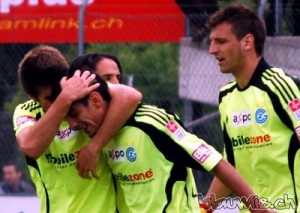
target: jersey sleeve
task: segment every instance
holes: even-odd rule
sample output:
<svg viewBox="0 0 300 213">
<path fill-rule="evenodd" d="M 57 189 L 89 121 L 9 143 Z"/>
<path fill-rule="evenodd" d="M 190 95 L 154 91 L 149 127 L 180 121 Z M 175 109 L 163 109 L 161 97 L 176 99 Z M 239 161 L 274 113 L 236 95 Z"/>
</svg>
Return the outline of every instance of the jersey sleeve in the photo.
<svg viewBox="0 0 300 213">
<path fill-rule="evenodd" d="M 219 162 L 222 158 L 222 155 L 213 147 L 207 143 L 203 140 L 197 137 L 197 136 L 186 131 L 184 129 L 176 120 L 170 120 L 165 126 L 165 131 L 173 140 L 173 141 L 181 147 L 198 163 L 206 170 L 209 171 L 213 169 Z"/>
<path fill-rule="evenodd" d="M 14 112 L 13 119 L 14 130 L 16 135 L 23 129 L 29 126 L 31 126 L 35 124 L 39 116 L 42 112 L 40 110 L 40 112 L 37 110 L 42 108 L 36 103 L 32 101 L 30 101 L 19 105 L 16 107 Z"/>
<path fill-rule="evenodd" d="M 203 140 L 185 130 L 177 116 L 173 114 L 167 113 L 161 109 L 157 109 L 152 107 L 144 106 L 137 111 L 135 118 L 135 124 L 129 124 L 132 125 L 136 125 L 150 136 L 153 142 L 156 146 L 164 155 L 167 159 L 175 163 L 191 168 L 210 171 L 217 165 L 222 158 L 222 155 L 210 145 Z"/>
<path fill-rule="evenodd" d="M 289 76 L 280 68 L 273 68 L 268 70 L 264 73 L 263 80 L 270 90 L 274 92 L 274 97 L 271 98 L 275 103 L 277 99 L 279 103 L 275 110 L 281 119 L 289 128 L 294 129 L 294 130 L 300 140 L 300 84 L 300 80 L 297 78 Z"/>
</svg>

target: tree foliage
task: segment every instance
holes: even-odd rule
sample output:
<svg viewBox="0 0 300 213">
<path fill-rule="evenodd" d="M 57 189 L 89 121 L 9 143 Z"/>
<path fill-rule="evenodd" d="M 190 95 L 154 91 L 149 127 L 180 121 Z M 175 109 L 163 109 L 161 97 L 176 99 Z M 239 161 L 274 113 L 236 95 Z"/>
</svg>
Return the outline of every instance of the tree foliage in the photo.
<svg viewBox="0 0 300 213">
<path fill-rule="evenodd" d="M 143 93 L 144 102 L 160 106 L 168 109 L 169 110 L 178 112 L 180 110 L 179 101 L 177 94 L 178 76 L 178 43 L 111 43 L 107 44 L 88 45 L 86 53 L 101 52 L 110 53 L 117 56 L 121 62 L 123 69 L 123 83 L 130 84 L 130 79 L 133 79 L 132 85 Z"/>
<path fill-rule="evenodd" d="M 143 93 L 144 98 L 144 102 L 164 107 L 174 111 L 179 111 L 177 94 L 178 64 L 178 44 L 174 43 L 105 43 L 101 44 L 88 44 L 85 53 L 103 52 L 110 53 L 117 56 L 121 62 L 123 69 L 123 84 L 129 84 L 132 78 L 132 85 Z M 10 100 L 6 102 L 5 108 L 11 115 L 17 103 L 21 103 L 28 98 L 20 88 L 20 86 L 18 86 L 16 91 Z M 63 53 L 70 63 L 76 55 L 76 45 L 61 45 L 56 45 Z M 17 64 L 19 62 L 13 62 Z"/>
</svg>

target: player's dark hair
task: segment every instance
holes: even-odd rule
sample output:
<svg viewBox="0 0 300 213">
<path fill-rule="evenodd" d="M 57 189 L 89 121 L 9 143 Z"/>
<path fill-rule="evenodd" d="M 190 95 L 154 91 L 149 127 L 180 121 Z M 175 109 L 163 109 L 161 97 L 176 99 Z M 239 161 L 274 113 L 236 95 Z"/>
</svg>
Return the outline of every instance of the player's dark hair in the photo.
<svg viewBox="0 0 300 213">
<path fill-rule="evenodd" d="M 119 60 L 116 56 L 106 53 L 93 53 L 91 54 L 87 54 L 82 56 L 78 56 L 78 57 L 74 59 L 70 66 L 68 73 L 73 74 L 71 73 L 75 73 L 76 69 L 76 68 L 80 70 L 87 70 L 93 73 L 95 73 L 96 65 L 101 61 L 104 59 L 110 59 L 116 63 L 121 75 L 119 80 L 121 83 L 122 73 L 122 68 L 121 64 Z"/>
<path fill-rule="evenodd" d="M 97 75 L 94 81 L 93 80 L 93 84 L 98 83 L 100 83 L 100 85 L 95 91 L 99 93 L 105 101 L 110 102 L 111 98 L 111 96 L 108 89 L 108 85 L 106 81 L 102 78 Z M 89 95 L 88 95 L 83 98 L 74 102 L 75 103 L 80 103 L 86 106 L 88 105 L 88 99 Z"/>
<path fill-rule="evenodd" d="M 45 45 L 39 45 L 28 52 L 24 57 L 19 64 L 18 73 L 19 78 L 22 86 L 27 94 L 37 99 L 39 92 L 39 88 L 45 86 L 53 86 L 58 84 L 63 76 L 65 76 L 69 67 L 68 63 L 65 58 L 59 50 L 51 46 Z"/>
<path fill-rule="evenodd" d="M 90 54 L 83 56 L 81 56 L 77 57 L 70 65 L 70 68 L 68 72 L 67 73 L 67 77 L 70 78 L 73 76 L 76 70 L 80 70 L 81 72 L 85 71 L 89 71 L 94 74 L 94 70 L 91 68 L 90 63 L 91 62 L 87 62 L 90 57 L 88 55 Z M 93 84 L 98 83 L 100 83 L 100 86 L 96 90 L 103 98 L 105 100 L 109 102 L 111 99 L 110 93 L 109 93 L 108 89 L 108 85 L 106 81 L 102 78 L 100 76 L 96 75 L 96 77 L 94 81 L 92 82 Z M 88 101 L 88 96 L 85 96 L 87 97 L 75 102 L 79 102 L 85 105 L 87 105 Z"/>
<path fill-rule="evenodd" d="M 207 26 L 212 29 L 219 25 L 224 23 L 228 23 L 232 25 L 232 30 L 238 40 L 240 40 L 248 34 L 252 34 L 254 36 L 254 40 L 255 50 L 258 55 L 262 55 L 266 38 L 266 29 L 264 21 L 259 17 L 255 11 L 248 7 L 244 5 L 240 4 L 234 4 L 224 9 L 219 11 L 212 15 L 207 22 Z"/>
</svg>

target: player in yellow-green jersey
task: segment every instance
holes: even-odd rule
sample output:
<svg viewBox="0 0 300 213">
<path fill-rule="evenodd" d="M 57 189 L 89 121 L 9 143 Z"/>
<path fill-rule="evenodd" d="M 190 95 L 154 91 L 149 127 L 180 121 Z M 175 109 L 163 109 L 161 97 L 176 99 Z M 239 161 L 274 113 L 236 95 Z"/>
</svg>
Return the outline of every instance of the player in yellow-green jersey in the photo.
<svg viewBox="0 0 300 213">
<path fill-rule="evenodd" d="M 34 48 L 27 53 L 19 65 L 19 76 L 24 90 L 32 99 L 16 107 L 13 120 L 17 141 L 22 151 L 26 157 L 32 179 L 36 186 L 38 195 L 41 200 L 41 213 L 57 213 L 116 212 L 116 207 L 115 192 L 112 180 L 112 175 L 106 162 L 100 158 L 100 163 L 97 167 L 97 174 L 101 179 L 84 179 L 80 177 L 76 169 L 76 157 L 82 147 L 88 143 L 88 136 L 81 131 L 72 129 L 64 120 L 67 112 L 72 102 L 77 98 L 84 96 L 99 86 L 97 84 L 89 85 L 96 76 L 87 72 L 82 73 L 78 72 L 68 80 L 64 77 L 69 67 L 67 61 L 58 50 L 50 46 L 41 45 Z M 119 100 L 117 105 L 114 103 L 110 106 L 122 106 L 122 115 L 125 118 L 131 114 L 140 100 L 140 93 L 132 88 L 127 87 L 122 84 L 111 89 L 112 100 Z M 120 120 L 115 119 L 113 124 L 117 127 Z M 110 128 L 111 132 L 107 132 L 108 135 L 113 134 L 114 128 Z M 61 92 L 59 92 L 58 87 L 59 82 L 61 85 Z M 121 103 L 118 94 L 123 95 Z M 113 113 L 121 114 L 119 109 Z"/>
<path fill-rule="evenodd" d="M 28 166 L 32 179 L 36 187 L 38 196 L 41 200 L 41 208 L 40 212 L 79 212 L 115 212 L 116 208 L 115 203 L 115 192 L 111 173 L 105 161 L 101 160 L 96 173 L 102 178 L 98 179 L 82 179 L 75 168 L 76 159 L 76 155 L 80 148 L 89 142 L 89 138 L 81 131 L 71 129 L 66 121 L 63 121 L 60 126 L 54 138 L 51 143 L 37 159 L 26 156 Z M 17 106 L 14 115 L 14 123 L 16 135 L 23 130 L 34 125 L 44 114 L 42 108 L 38 102 L 31 100 Z"/>
<path fill-rule="evenodd" d="M 116 182 L 117 198 L 117 207 L 120 213 L 149 212 L 157 213 L 166 212 L 200 212 L 198 201 L 198 196 L 191 168 L 211 171 L 232 190 L 239 196 L 249 196 L 254 193 L 237 173 L 229 163 L 223 160 L 221 154 L 203 140 L 188 132 L 182 127 L 181 122 L 176 115 L 167 112 L 163 109 L 147 105 L 140 105 L 136 110 L 134 114 L 114 138 L 108 143 L 104 149 L 105 154 L 113 173 Z M 100 83 L 100 87 L 84 98 L 73 103 L 67 117 L 71 127 L 78 129 L 83 129 L 90 137 L 94 137 L 106 114 L 110 102 L 109 89 L 105 81 L 96 76 L 96 82 Z M 72 68 L 67 75 L 72 76 L 79 66 L 71 66 Z"/>
<path fill-rule="evenodd" d="M 287 213 L 298 212 L 300 189 L 299 151 L 300 145 L 300 100 L 299 79 L 289 76 L 283 69 L 270 66 L 262 56 L 266 37 L 265 24 L 255 11 L 243 5 L 232 5 L 222 10 L 217 12 L 210 18 L 208 25 L 211 29 L 210 40 L 211 40 L 209 52 L 214 55 L 219 64 L 222 73 L 234 75 L 234 80 L 221 88 L 219 98 L 219 107 L 221 118 L 221 124 L 223 132 L 225 145 L 225 155 L 228 160 L 246 180 L 260 198 L 258 200 L 276 211 Z M 220 199 L 228 196 L 231 192 L 215 178 L 207 195 L 214 193 L 215 198 Z M 212 204 L 216 207 L 216 203 Z"/>
</svg>

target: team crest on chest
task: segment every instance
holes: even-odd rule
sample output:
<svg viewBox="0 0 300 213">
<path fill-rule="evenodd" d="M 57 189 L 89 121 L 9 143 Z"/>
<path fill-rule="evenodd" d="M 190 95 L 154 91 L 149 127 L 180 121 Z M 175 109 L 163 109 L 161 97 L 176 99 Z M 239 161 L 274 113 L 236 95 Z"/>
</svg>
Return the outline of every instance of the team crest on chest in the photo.
<svg viewBox="0 0 300 213">
<path fill-rule="evenodd" d="M 268 114 L 266 110 L 262 108 L 260 108 L 256 110 L 255 115 L 255 121 L 259 124 L 265 124 L 263 123 L 267 122 L 268 118 Z"/>
</svg>

